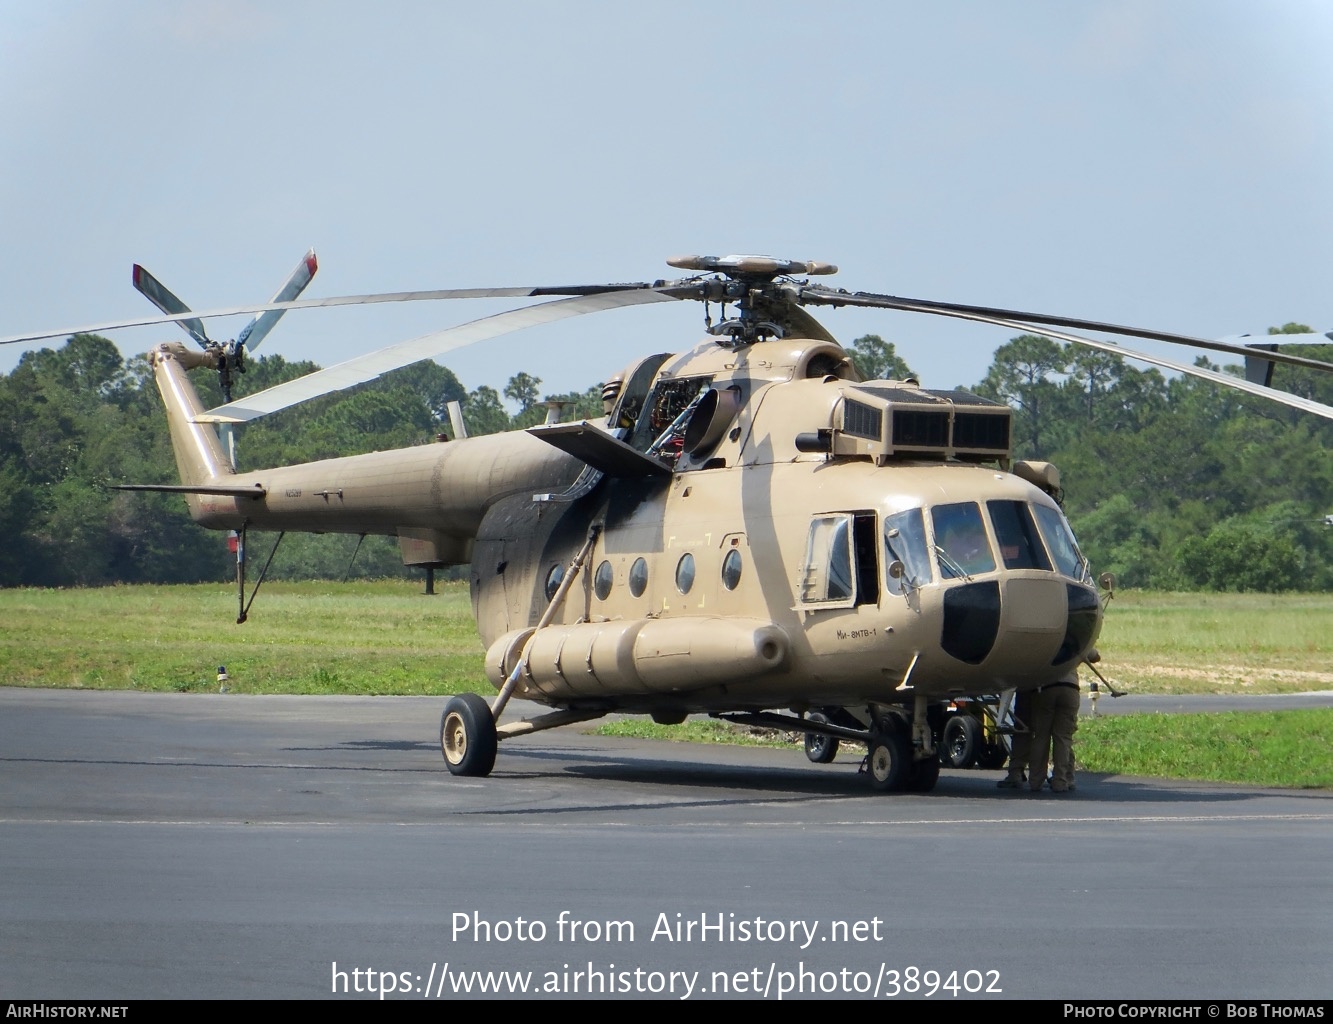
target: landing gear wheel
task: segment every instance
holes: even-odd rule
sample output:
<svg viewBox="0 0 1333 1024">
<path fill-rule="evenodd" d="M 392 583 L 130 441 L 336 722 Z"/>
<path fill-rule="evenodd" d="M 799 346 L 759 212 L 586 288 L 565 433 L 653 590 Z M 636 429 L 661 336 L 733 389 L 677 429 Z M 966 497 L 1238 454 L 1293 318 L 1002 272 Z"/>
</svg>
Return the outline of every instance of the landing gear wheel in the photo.
<svg viewBox="0 0 1333 1024">
<path fill-rule="evenodd" d="M 942 731 L 941 754 L 944 761 L 952 768 L 961 769 L 970 767 L 976 760 L 979 751 L 983 745 L 981 741 L 981 729 L 979 721 L 970 714 L 954 714 L 947 719 Z"/>
<path fill-rule="evenodd" d="M 1002 743 L 983 743 L 977 753 L 976 762 L 979 767 L 985 769 L 997 769 L 1003 767 L 1008 759 L 1008 751 Z"/>
<path fill-rule="evenodd" d="M 441 749 L 449 771 L 454 775 L 480 777 L 489 775 L 494 766 L 498 743 L 494 722 L 489 706 L 479 695 L 469 693 L 453 697 L 446 705 L 441 720 Z"/>
<path fill-rule="evenodd" d="M 903 787 L 906 791 L 915 792 L 928 792 L 934 789 L 938 780 L 941 768 L 941 763 L 938 757 L 929 757 L 924 759 L 913 761 Z"/>
<path fill-rule="evenodd" d="M 840 740 L 836 737 L 812 733 L 806 733 L 804 742 L 806 755 L 809 761 L 818 764 L 828 764 L 834 760 L 839 750 Z M 816 712 L 806 716 L 808 721 L 824 724 L 828 724 L 828 719 L 824 714 Z"/>
<path fill-rule="evenodd" d="M 911 769 L 912 752 L 910 743 L 905 735 L 899 732 L 891 732 L 878 736 L 870 742 L 868 764 L 871 785 L 877 790 L 884 792 L 901 790 Z"/>
</svg>

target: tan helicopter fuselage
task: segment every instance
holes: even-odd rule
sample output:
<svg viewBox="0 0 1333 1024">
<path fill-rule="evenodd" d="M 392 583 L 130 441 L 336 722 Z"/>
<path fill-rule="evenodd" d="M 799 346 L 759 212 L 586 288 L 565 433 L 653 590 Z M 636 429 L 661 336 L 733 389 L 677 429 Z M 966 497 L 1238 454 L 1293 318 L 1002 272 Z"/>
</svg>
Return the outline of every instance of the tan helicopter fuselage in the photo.
<svg viewBox="0 0 1333 1024">
<path fill-rule="evenodd" d="M 912 382 L 859 382 L 837 343 L 816 337 L 729 348 L 710 340 L 680 357 L 648 359 L 625 370 L 608 419 L 543 440 L 541 428 L 232 475 L 211 426 L 193 422 L 201 408 L 183 370 L 202 361 L 179 346 L 161 346 L 153 356 L 184 484 L 255 487 L 261 498 L 202 493 L 188 498 L 194 519 L 210 527 L 398 535 L 407 562 L 419 564 L 470 563 L 472 598 L 490 680 L 497 688 L 519 666 L 517 695 L 566 708 L 643 710 L 667 721 L 691 712 L 884 705 L 1037 686 L 1065 677 L 1089 653 L 1101 626 L 1101 608 L 1056 502 L 1044 490 L 1008 471 L 1008 410 L 923 391 Z M 577 579 L 541 629 L 534 631 L 573 560 L 586 548 Z M 964 521 L 981 551 L 961 555 L 942 534 Z M 1003 446 L 992 438 L 1003 416 Z"/>
</svg>

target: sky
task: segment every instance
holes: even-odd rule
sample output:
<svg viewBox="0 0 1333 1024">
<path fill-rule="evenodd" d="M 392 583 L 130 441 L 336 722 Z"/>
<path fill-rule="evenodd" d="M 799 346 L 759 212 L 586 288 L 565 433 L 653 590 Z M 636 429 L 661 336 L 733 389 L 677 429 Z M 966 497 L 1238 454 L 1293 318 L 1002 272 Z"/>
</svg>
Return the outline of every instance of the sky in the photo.
<svg viewBox="0 0 1333 1024">
<path fill-rule="evenodd" d="M 131 285 L 131 265 L 141 263 L 195 309 L 266 301 L 310 246 L 321 264 L 307 297 L 416 289 L 641 281 L 683 276 L 663 262 L 674 254 L 758 253 L 838 263 L 837 287 L 1057 313 L 1209 337 L 1254 333 L 1293 320 L 1333 329 L 1329 266 L 1333 221 L 1333 6 L 1322 0 L 1015 0 L 764 2 L 629 4 L 614 2 L 245 2 L 241 0 L 0 0 L 0 335 L 78 326 L 152 311 Z M 584 390 L 645 353 L 686 349 L 703 338 L 703 309 L 694 303 L 669 303 L 589 315 L 503 337 L 442 358 L 467 387 L 502 387 L 519 370 L 541 378 L 543 393 Z M 472 301 L 292 312 L 259 351 L 330 364 L 513 305 Z M 892 342 L 929 388 L 977 384 L 1011 331 L 914 314 L 842 309 L 814 313 L 844 343 L 873 332 Z M 127 356 L 184 334 L 162 325 L 110 334 Z M 0 347 L 0 373 L 11 370 L 25 346 Z M 213 337 L 234 337 L 245 317 L 210 325 Z M 1143 342 L 1139 346 L 1189 362 L 1193 355 Z"/>
</svg>

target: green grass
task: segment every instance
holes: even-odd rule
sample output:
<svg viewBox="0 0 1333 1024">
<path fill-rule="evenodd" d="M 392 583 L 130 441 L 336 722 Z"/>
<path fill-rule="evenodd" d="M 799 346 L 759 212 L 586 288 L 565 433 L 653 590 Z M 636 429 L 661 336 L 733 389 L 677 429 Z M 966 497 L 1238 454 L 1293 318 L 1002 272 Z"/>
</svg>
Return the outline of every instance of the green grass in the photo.
<svg viewBox="0 0 1333 1024">
<path fill-rule="evenodd" d="M 253 693 L 444 694 L 489 688 L 482 673 L 483 652 L 471 616 L 466 583 L 441 584 L 435 597 L 424 596 L 420 582 L 392 580 L 355 583 L 264 583 L 244 625 L 235 624 L 238 606 L 235 587 L 223 585 L 118 587 L 94 589 L 0 591 L 0 685 L 172 691 L 216 690 L 217 666 L 226 665 L 232 691 Z"/>
<path fill-rule="evenodd" d="M 1091 772 L 1211 781 L 1291 788 L 1333 788 L 1333 709 L 1302 709 L 1276 712 L 1232 712 L 1208 714 L 1126 715 L 1083 720 L 1075 737 L 1076 759 L 1080 767 Z"/>
<path fill-rule="evenodd" d="M 656 739 L 681 742 L 708 743 L 794 749 L 802 743 L 802 737 L 770 729 L 753 729 L 709 718 L 693 718 L 677 725 L 660 725 L 643 718 L 626 718 L 606 722 L 594 730 L 598 735 Z"/>
<path fill-rule="evenodd" d="M 1110 603 L 1098 646 L 1105 660 L 1097 667 L 1118 687 L 1141 693 L 1275 693 L 1333 689 L 1333 594 L 1262 595 L 1258 594 L 1161 593 L 1122 590 Z"/>
</svg>

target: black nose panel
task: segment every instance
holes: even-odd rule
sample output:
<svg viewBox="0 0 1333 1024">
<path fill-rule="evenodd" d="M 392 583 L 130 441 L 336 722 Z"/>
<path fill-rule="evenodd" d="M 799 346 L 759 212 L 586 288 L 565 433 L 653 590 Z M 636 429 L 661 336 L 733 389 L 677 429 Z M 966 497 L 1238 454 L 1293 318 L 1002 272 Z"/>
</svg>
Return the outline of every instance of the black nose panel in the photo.
<svg viewBox="0 0 1333 1024">
<path fill-rule="evenodd" d="M 988 656 L 996 641 L 1000 619 L 1000 589 L 997 581 L 966 584 L 950 589 L 944 596 L 944 610 L 941 645 L 946 653 L 967 664 L 979 664 Z"/>
<path fill-rule="evenodd" d="M 1060 648 L 1052 662 L 1056 666 L 1068 661 L 1085 651 L 1092 641 L 1098 624 L 1100 608 L 1096 593 L 1088 588 L 1071 585 L 1067 585 L 1068 605 L 1069 610 L 1066 633 Z"/>
</svg>

